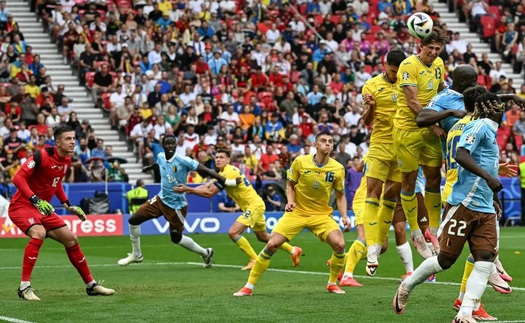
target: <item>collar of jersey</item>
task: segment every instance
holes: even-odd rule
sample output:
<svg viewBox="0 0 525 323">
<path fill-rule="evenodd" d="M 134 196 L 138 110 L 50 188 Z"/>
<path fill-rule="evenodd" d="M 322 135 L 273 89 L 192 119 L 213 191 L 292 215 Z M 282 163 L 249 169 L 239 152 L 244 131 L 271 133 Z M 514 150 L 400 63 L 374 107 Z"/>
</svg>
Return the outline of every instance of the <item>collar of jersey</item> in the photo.
<svg viewBox="0 0 525 323">
<path fill-rule="evenodd" d="M 176 155 L 176 153 L 174 153 L 174 155 L 168 160 L 166 161 L 169 163 L 170 163 L 175 159 Z"/>
<path fill-rule="evenodd" d="M 393 85 L 394 84 L 397 82 L 392 82 L 388 80 L 385 76 L 385 75 L 384 71 L 381 75 L 384 80 L 388 83 Z"/>
<path fill-rule="evenodd" d="M 486 118 L 482 119 L 496 132 L 498 131 L 498 127 L 499 127 L 498 123 L 490 119 Z"/>
<path fill-rule="evenodd" d="M 312 155 L 312 160 L 315 165 L 319 168 L 321 168 L 327 164 L 328 164 L 329 160 L 328 159 L 327 163 L 321 165 L 317 164 L 314 157 L 316 155 Z"/>
<path fill-rule="evenodd" d="M 463 94 L 460 93 L 454 90 L 450 87 L 446 88 L 449 89 L 447 90 L 458 96 L 463 97 Z"/>
<path fill-rule="evenodd" d="M 417 58 L 420 63 L 426 67 L 429 68 L 431 67 L 433 63 L 429 65 L 425 64 L 421 59 L 419 55 L 416 55 Z"/>
</svg>

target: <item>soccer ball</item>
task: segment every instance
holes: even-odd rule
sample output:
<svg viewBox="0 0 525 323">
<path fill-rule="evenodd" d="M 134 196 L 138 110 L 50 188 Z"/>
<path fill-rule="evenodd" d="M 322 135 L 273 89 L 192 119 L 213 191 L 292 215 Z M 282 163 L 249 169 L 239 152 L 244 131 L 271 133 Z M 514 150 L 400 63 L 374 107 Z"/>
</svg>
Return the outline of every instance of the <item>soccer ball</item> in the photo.
<svg viewBox="0 0 525 323">
<path fill-rule="evenodd" d="M 418 12 L 410 16 L 407 22 L 407 26 L 409 31 L 409 34 L 420 39 L 422 39 L 430 35 L 433 29 L 433 22 L 432 18 L 428 15 L 422 12 Z"/>
</svg>

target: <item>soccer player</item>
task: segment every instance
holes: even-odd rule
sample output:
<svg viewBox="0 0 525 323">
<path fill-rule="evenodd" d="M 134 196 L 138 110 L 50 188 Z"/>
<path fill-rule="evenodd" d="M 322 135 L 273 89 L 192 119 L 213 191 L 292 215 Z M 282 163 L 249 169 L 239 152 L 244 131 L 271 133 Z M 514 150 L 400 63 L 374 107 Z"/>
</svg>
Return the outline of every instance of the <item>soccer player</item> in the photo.
<svg viewBox="0 0 525 323">
<path fill-rule="evenodd" d="M 496 193 L 502 189 L 502 185 L 497 177 L 498 171 L 499 150 L 496 140 L 497 130 L 503 118 L 504 106 L 496 94 L 488 93 L 481 96 L 476 100 L 474 113 L 471 122 L 466 125 L 458 143 L 455 161 L 461 166 L 458 170 L 458 180 L 453 186 L 452 193 L 447 200 L 444 217 L 439 231 L 440 252 L 437 257 L 428 258 L 407 278 L 400 285 L 393 300 L 393 305 L 396 313 L 402 314 L 406 307 L 410 293 L 419 284 L 430 275 L 448 269 L 457 259 L 462 251 L 464 244 L 468 241 L 475 262 L 474 269 L 467 282 L 465 295 L 460 310 L 453 322 L 476 322 L 472 317 L 473 310 L 478 306 L 490 275 L 497 271 L 494 263 L 497 247 L 497 214 L 501 211 Z"/>
<path fill-rule="evenodd" d="M 360 287 L 363 286 L 352 277 L 356 266 L 359 261 L 366 258 L 366 243 L 364 240 L 365 232 L 363 228 L 363 217 L 362 212 L 366 197 L 367 183 L 366 177 L 364 175 L 354 196 L 353 203 L 353 209 L 355 216 L 356 229 L 358 237 L 354 242 L 346 255 L 344 272 L 341 277 L 340 286 L 345 286 Z M 406 239 L 406 233 L 405 228 L 406 222 L 406 218 L 400 202 L 398 200 L 393 217 L 391 221 L 394 228 L 396 243 L 396 248 L 405 268 L 405 274 L 403 278 L 413 272 L 413 266 L 412 251 Z M 418 199 L 419 206 L 424 206 L 424 198 L 421 192 L 424 190 L 424 182 L 421 168 L 419 169 L 416 185 L 416 195 Z M 424 228 L 428 221 L 428 215 L 425 208 L 423 207 L 418 210 L 418 216 L 419 226 Z M 386 252 L 388 245 L 388 237 L 386 237 L 380 251 L 382 253 Z"/>
<path fill-rule="evenodd" d="M 421 40 L 421 51 L 419 55 L 413 55 L 404 60 L 399 68 L 398 77 L 399 97 L 397 101 L 397 110 L 394 120 L 394 144 L 399 167 L 402 174 L 401 202 L 411 231 L 411 237 L 418 252 L 424 259 L 429 258 L 432 254 L 426 243 L 425 237 L 435 242 L 441 214 L 441 198 L 440 194 L 442 155 L 440 137 L 444 135 L 443 129 L 436 125 L 426 128 L 417 128 L 416 117 L 437 93 L 445 88 L 444 81 L 445 68 L 442 59 L 438 56 L 445 42 L 444 36 L 440 31 L 435 29 L 429 36 Z M 418 205 L 415 193 L 415 186 L 419 165 L 422 165 L 426 180 L 425 191 L 425 203 L 429 216 L 429 229 L 424 236 L 417 223 Z"/>
<path fill-rule="evenodd" d="M 271 235 L 269 240 L 265 247 L 257 257 L 246 285 L 233 295 L 238 296 L 251 296 L 255 284 L 268 267 L 272 256 L 282 244 L 290 241 L 305 228 L 311 231 L 322 241 L 328 243 L 333 250 L 330 266 L 330 277 L 326 288 L 329 293 L 341 294 L 345 293 L 336 283 L 345 258 L 345 243 L 343 234 L 338 224 L 332 217 L 333 210 L 329 205 L 329 201 L 332 191 L 335 189 L 337 207 L 340 212 L 345 231 L 350 230 L 350 223 L 347 214 L 347 204 L 344 189 L 345 174 L 343 165 L 329 157 L 333 150 L 334 140 L 331 134 L 323 132 L 316 135 L 314 146 L 317 154 L 299 156 L 293 162 L 287 174 L 288 180 L 286 190 L 288 199 L 283 217 L 279 220 Z"/>
<path fill-rule="evenodd" d="M 457 146 L 464 128 L 471 120 L 472 113 L 474 112 L 474 105 L 476 98 L 489 92 L 484 87 L 476 86 L 467 89 L 458 93 L 455 97 L 460 97 L 462 100 L 457 100 L 461 105 L 461 109 L 464 108 L 467 115 L 450 127 L 444 126 L 448 133 L 446 144 L 445 157 L 447 173 L 445 186 L 442 194 L 445 204 L 447 199 L 452 191 L 452 187 L 457 180 L 457 176 L 458 166 L 455 160 Z M 466 262 L 461 284 L 459 296 L 454 303 L 454 308 L 459 309 L 465 293 L 467 281 L 474 267 L 474 260 L 470 254 Z M 497 272 L 490 275 L 489 283 L 496 291 L 507 294 L 513 290 L 510 287 L 500 276 Z M 495 319 L 487 313 L 481 303 L 479 308 L 473 311 L 473 317 L 482 320 Z M 432 117 L 438 114 L 444 114 L 446 111 L 437 111 L 433 109 L 425 109 L 418 117 L 418 123 L 421 117 Z M 510 169 L 503 164 L 499 168 L 499 174 L 515 176 Z M 458 109 L 457 104 L 451 103 L 443 106 L 444 109 Z M 497 267 L 503 268 L 496 255 L 495 263 Z M 444 120 L 444 124 L 453 117 L 449 117 Z M 453 74 L 456 75 L 456 69 Z"/>
<path fill-rule="evenodd" d="M 366 198 L 363 211 L 364 236 L 367 248 L 367 262 L 366 271 L 368 275 L 373 276 L 377 269 L 378 263 L 377 259 L 388 233 L 401 187 L 401 175 L 397 163 L 392 134 L 393 128 L 393 121 L 397 108 L 396 104 L 398 96 L 397 79 L 397 74 L 400 64 L 405 60 L 406 56 L 404 52 L 399 50 L 393 50 L 386 53 L 385 72 L 367 81 L 363 87 L 362 91 L 365 107 L 365 112 L 363 116 L 365 124 L 369 126 L 373 124 L 374 129 L 372 133 L 365 171 L 366 181 Z M 363 248 L 363 244 L 357 243 L 356 248 Z"/>
<path fill-rule="evenodd" d="M 163 215 L 169 223 L 170 227 L 170 236 L 172 242 L 188 250 L 198 254 L 202 257 L 205 269 L 211 267 L 214 252 L 212 248 L 203 248 L 192 239 L 182 234 L 184 229 L 184 221 L 186 216 L 188 204 L 184 193 L 177 193 L 172 189 L 179 184 L 185 184 L 188 177 L 188 173 L 192 171 L 197 171 L 204 177 L 214 178 L 218 181 L 218 185 L 235 185 L 241 180 L 227 180 L 213 171 L 199 164 L 196 160 L 175 154 L 176 144 L 176 139 L 174 135 L 168 134 L 163 137 L 162 144 L 164 151 L 158 154 L 156 162 L 143 168 L 143 173 L 158 167 L 161 178 L 161 189 L 159 194 L 145 202 L 129 219 L 130 233 L 130 237 L 132 245 L 132 253 L 129 253 L 127 257 L 119 260 L 117 264 L 124 266 L 136 262 L 142 262 L 143 258 L 140 245 L 140 225 L 144 222 L 159 217 Z"/>
<path fill-rule="evenodd" d="M 241 235 L 248 227 L 252 228 L 258 240 L 265 243 L 269 241 L 269 235 L 266 230 L 265 215 L 266 207 L 264 202 L 255 190 L 242 171 L 230 164 L 230 151 L 219 149 L 215 156 L 215 164 L 219 171 L 219 175 L 223 176 L 227 179 L 235 179 L 240 177 L 243 181 L 234 187 L 226 187 L 226 192 L 241 209 L 242 213 L 233 225 L 229 228 L 229 236 L 245 254 L 249 257 L 250 261 L 248 265 L 242 268 L 242 270 L 251 270 L 255 262 L 257 255 L 247 239 Z M 181 184 L 173 190 L 181 193 L 185 192 L 211 198 L 214 195 L 220 192 L 221 187 L 217 187 L 216 182 L 207 182 L 209 183 L 193 188 Z M 288 243 L 284 243 L 280 248 L 289 253 L 292 259 L 294 267 L 299 264 L 302 249 L 298 247 L 293 247 Z"/>
<path fill-rule="evenodd" d="M 59 126 L 54 130 L 55 146 L 39 150 L 27 160 L 13 178 L 13 183 L 18 189 L 11 201 L 8 212 L 11 220 L 16 226 L 30 238 L 24 252 L 21 281 L 18 291 L 18 295 L 21 299 L 39 302 L 40 298 L 35 295 L 30 284 L 31 275 L 39 254 L 40 249 L 46 236 L 63 244 L 69 260 L 79 273 L 86 285 L 86 291 L 89 296 L 102 295 L 114 295 L 114 290 L 106 288 L 97 283 L 92 276 L 85 257 L 79 246 L 77 236 L 68 228 L 63 220 L 55 213 L 50 201 L 55 195 L 67 211 L 78 216 L 82 221 L 86 221 L 86 215 L 80 207 L 71 205 L 63 189 L 62 180 L 71 164 L 71 157 L 75 148 L 75 130 L 67 126 Z"/>
</svg>

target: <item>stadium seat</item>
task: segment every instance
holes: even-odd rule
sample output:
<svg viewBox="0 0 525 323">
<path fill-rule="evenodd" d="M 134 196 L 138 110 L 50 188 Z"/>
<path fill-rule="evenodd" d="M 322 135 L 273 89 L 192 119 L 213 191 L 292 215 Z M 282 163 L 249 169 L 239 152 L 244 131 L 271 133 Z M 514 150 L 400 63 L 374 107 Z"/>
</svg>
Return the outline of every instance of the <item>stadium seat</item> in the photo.
<svg viewBox="0 0 525 323">
<path fill-rule="evenodd" d="M 87 88 L 90 89 L 92 88 L 94 80 L 94 76 L 96 72 L 87 72 L 85 75 L 85 83 Z"/>
<path fill-rule="evenodd" d="M 499 21 L 501 16 L 501 14 L 498 6 L 490 6 L 488 10 L 488 13 L 494 15 L 496 21 Z"/>
<path fill-rule="evenodd" d="M 331 18 L 331 22 L 335 24 L 335 25 L 339 24 L 340 20 L 341 17 L 338 15 L 332 15 Z"/>
<path fill-rule="evenodd" d="M 481 24 L 483 27 L 483 33 L 482 37 L 486 40 L 489 40 L 494 36 L 495 32 L 495 25 L 496 21 L 494 17 L 490 16 L 482 16 L 480 19 Z"/>
</svg>

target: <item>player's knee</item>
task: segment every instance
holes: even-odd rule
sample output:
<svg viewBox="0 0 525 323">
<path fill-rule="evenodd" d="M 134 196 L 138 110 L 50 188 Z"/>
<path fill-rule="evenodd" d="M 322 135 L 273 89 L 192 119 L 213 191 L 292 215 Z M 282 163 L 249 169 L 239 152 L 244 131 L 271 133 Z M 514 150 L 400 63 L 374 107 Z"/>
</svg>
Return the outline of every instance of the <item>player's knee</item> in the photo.
<svg viewBox="0 0 525 323">
<path fill-rule="evenodd" d="M 489 251 L 483 250 L 477 250 L 479 251 L 474 251 L 473 250 L 472 255 L 475 261 L 480 261 L 493 262 L 495 259 L 496 254 Z"/>
<path fill-rule="evenodd" d="M 142 222 L 140 217 L 135 215 L 137 214 L 136 213 L 133 215 L 128 219 L 128 223 L 131 225 L 140 225 Z"/>
<path fill-rule="evenodd" d="M 267 234 L 263 234 L 261 235 L 257 234 L 256 236 L 258 241 L 266 243 L 269 239 L 269 235 Z"/>
<path fill-rule="evenodd" d="M 345 243 L 343 239 L 342 241 L 338 241 L 332 244 L 332 249 L 336 252 L 344 252 L 345 248 Z"/>
<path fill-rule="evenodd" d="M 444 253 L 440 253 L 438 256 L 438 262 L 440 266 L 443 270 L 447 270 L 448 269 L 454 264 L 457 259 L 458 258 L 452 257 Z"/>
<path fill-rule="evenodd" d="M 36 225 L 32 227 L 31 227 L 28 233 L 28 235 L 29 237 L 34 239 L 45 240 L 46 236 L 46 231 L 44 227 L 40 225 Z"/>
<path fill-rule="evenodd" d="M 238 233 L 230 229 L 228 233 L 229 236 L 231 240 L 236 241 L 238 239 L 239 235 Z"/>
<path fill-rule="evenodd" d="M 173 232 L 173 230 L 170 234 L 171 241 L 175 244 L 177 244 L 181 241 L 182 237 L 182 233 L 177 231 L 178 232 Z"/>
</svg>

